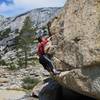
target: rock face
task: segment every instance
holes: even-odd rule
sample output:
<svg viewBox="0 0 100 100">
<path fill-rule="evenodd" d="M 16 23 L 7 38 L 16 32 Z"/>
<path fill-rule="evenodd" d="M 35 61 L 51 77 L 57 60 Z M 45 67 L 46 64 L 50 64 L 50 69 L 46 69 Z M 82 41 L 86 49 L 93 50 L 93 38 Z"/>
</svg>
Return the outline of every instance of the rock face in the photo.
<svg viewBox="0 0 100 100">
<path fill-rule="evenodd" d="M 54 63 L 57 69 L 59 69 L 65 72 L 60 75 L 60 76 L 56 78 L 57 81 L 64 86 L 72 89 L 73 90 L 86 95 L 96 98 L 100 99 L 100 54 L 100 0 L 67 0 L 66 4 L 65 4 L 64 8 L 61 13 L 50 22 L 50 31 L 52 35 L 54 35 L 52 39 L 54 45 L 56 45 L 54 49 L 53 47 L 51 54 L 52 52 L 54 53 L 53 60 L 54 58 Z"/>
</svg>

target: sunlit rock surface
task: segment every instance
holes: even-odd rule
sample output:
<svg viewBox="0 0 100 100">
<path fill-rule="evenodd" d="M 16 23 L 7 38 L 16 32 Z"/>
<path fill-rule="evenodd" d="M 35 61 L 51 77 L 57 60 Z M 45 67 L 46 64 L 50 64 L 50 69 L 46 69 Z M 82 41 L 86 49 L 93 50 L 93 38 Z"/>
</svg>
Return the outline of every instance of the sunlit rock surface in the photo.
<svg viewBox="0 0 100 100">
<path fill-rule="evenodd" d="M 52 41 L 55 46 L 55 48 L 52 48 L 53 57 L 54 63 L 57 69 L 62 70 L 62 71 L 61 75 L 56 78 L 57 81 L 61 81 L 59 83 L 66 87 L 67 87 L 77 92 L 96 98 L 100 99 L 100 54 L 100 1 L 98 0 L 67 0 L 66 4 L 65 4 L 64 8 L 59 15 L 52 20 L 49 24 L 50 24 L 50 31 L 53 36 Z M 64 75 L 63 72 L 63 71 L 65 71 Z"/>
</svg>

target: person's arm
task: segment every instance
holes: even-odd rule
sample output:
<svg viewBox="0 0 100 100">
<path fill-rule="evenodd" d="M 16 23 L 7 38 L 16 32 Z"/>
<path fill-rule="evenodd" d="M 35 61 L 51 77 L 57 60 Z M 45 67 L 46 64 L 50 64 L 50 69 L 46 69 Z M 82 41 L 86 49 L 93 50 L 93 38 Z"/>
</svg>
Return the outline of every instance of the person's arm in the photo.
<svg viewBox="0 0 100 100">
<path fill-rule="evenodd" d="M 49 41 L 50 41 L 52 37 L 50 37 L 46 39 L 48 40 Z"/>
<path fill-rule="evenodd" d="M 42 45 L 44 46 L 49 42 L 48 39 L 49 38 L 44 38 L 46 39 L 42 41 Z"/>
</svg>

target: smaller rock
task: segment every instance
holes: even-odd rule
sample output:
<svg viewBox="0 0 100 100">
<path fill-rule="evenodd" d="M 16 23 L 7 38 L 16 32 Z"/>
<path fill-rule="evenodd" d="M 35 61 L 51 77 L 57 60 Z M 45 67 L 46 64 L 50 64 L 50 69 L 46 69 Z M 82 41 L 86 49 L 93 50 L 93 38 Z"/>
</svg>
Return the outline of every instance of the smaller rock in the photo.
<svg viewBox="0 0 100 100">
<path fill-rule="evenodd" d="M 45 70 L 42 72 L 43 76 L 49 76 L 50 75 L 48 71 Z"/>
<path fill-rule="evenodd" d="M 8 83 L 10 81 L 6 78 L 0 78 L 0 83 Z"/>
<path fill-rule="evenodd" d="M 7 89 L 14 90 L 20 90 L 21 88 L 21 87 L 17 85 L 13 85 L 11 86 Z"/>
<path fill-rule="evenodd" d="M 32 91 L 32 96 L 35 97 L 39 97 L 39 94 L 42 89 L 45 85 L 45 83 L 43 86 L 43 82 L 39 82 L 41 83 L 37 83 L 39 84 L 35 86 Z"/>
</svg>

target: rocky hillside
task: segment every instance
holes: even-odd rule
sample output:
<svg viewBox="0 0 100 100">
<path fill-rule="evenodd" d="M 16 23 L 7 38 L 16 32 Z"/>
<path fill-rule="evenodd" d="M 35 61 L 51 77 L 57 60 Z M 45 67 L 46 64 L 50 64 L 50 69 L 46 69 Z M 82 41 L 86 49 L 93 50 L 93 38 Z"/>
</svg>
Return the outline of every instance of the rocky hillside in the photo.
<svg viewBox="0 0 100 100">
<path fill-rule="evenodd" d="M 66 4 L 65 4 L 64 8 L 59 15 L 54 18 L 49 24 L 50 24 L 50 30 L 53 36 L 52 40 L 54 45 L 56 45 L 56 48 L 53 48 L 51 52 L 52 53 L 54 54 L 53 59 L 54 59 L 54 63 L 57 69 L 62 70 L 62 74 L 57 77 L 56 76 L 56 81 L 57 81 L 64 86 L 80 93 L 83 94 L 99 99 L 100 99 L 100 54 L 100 1 L 98 0 L 67 0 Z"/>
<path fill-rule="evenodd" d="M 42 8 L 34 9 L 30 11 L 24 13 L 14 17 L 9 17 L 2 21 L 1 19 L 0 24 L 0 30 L 3 30 L 10 27 L 12 31 L 16 30 L 17 29 L 21 30 L 22 26 L 23 26 L 23 22 L 27 16 L 31 16 L 30 17 L 32 21 L 33 26 L 40 26 L 45 24 L 58 12 L 60 12 L 58 11 L 62 8 L 55 8 L 57 7 L 53 8 L 52 7 L 50 8 Z"/>
</svg>

